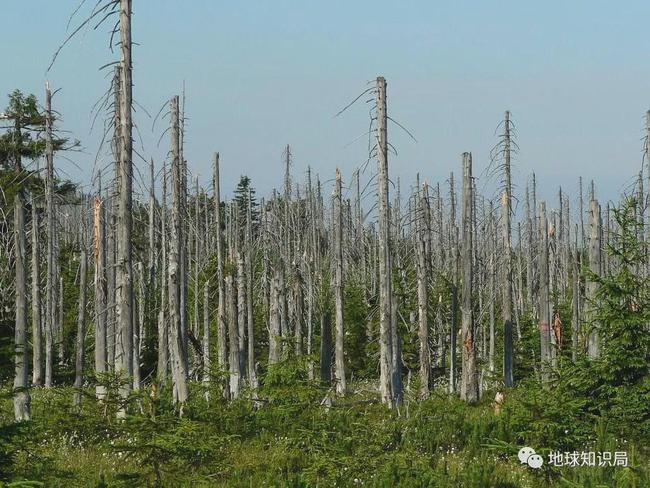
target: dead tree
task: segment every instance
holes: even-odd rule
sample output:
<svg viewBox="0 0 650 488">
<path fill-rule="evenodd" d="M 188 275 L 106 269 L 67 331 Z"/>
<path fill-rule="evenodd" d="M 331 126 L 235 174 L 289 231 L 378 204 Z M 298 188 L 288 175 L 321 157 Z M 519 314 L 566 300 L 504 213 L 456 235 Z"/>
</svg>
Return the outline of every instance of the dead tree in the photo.
<svg viewBox="0 0 650 488">
<path fill-rule="evenodd" d="M 341 174 L 337 167 L 335 185 L 334 204 L 335 208 L 333 225 L 334 239 L 334 286 L 333 286 L 335 298 L 335 369 L 336 391 L 338 395 L 344 395 L 347 388 L 345 372 L 344 349 L 344 329 L 343 306 L 343 265 L 342 222 L 342 190 Z"/>
<path fill-rule="evenodd" d="M 177 95 L 171 99 L 171 117 L 172 129 L 171 133 L 172 147 L 172 219 L 170 245 L 168 272 L 170 320 L 172 364 L 172 376 L 176 402 L 182 405 L 188 400 L 188 390 L 187 379 L 188 375 L 187 354 L 187 349 L 184 343 L 181 318 L 182 313 L 180 300 L 182 283 L 181 270 L 182 248 L 181 244 L 183 227 L 182 218 L 182 167 L 180 159 L 180 153 L 179 140 L 180 136 L 179 119 L 179 99 Z"/>
<path fill-rule="evenodd" d="M 511 241 L 512 195 L 511 170 L 511 129 L 510 114 L 507 110 L 505 114 L 503 147 L 504 155 L 504 189 L 502 197 L 502 223 L 503 261 L 501 286 L 502 292 L 502 310 L 504 326 L 503 333 L 503 376 L 504 386 L 509 387 L 514 385 L 513 366 L 513 346 L 512 327 L 513 323 L 512 310 L 512 245 Z"/>
<path fill-rule="evenodd" d="M 550 379 L 551 355 L 551 306 L 550 302 L 549 267 L 549 249 L 548 235 L 549 233 L 545 202 L 540 202 L 540 209 L 539 236 L 539 247 L 538 251 L 539 261 L 538 265 L 539 273 L 538 311 L 540 340 L 540 357 L 542 382 L 547 383 Z"/>
<path fill-rule="evenodd" d="M 392 407 L 397 396 L 392 384 L 393 366 L 393 355 L 391 311 L 392 305 L 392 264 L 390 242 L 390 226 L 388 156 L 386 80 L 382 77 L 378 77 L 376 81 L 377 139 L 377 149 L 379 178 L 378 183 L 379 211 L 379 265 L 380 295 L 379 299 L 380 351 L 380 391 L 382 403 Z"/>
<path fill-rule="evenodd" d="M 120 389 L 121 398 L 126 399 L 131 389 L 131 378 L 133 374 L 133 299 L 132 238 L 132 184 L 133 176 L 132 145 L 132 67 L 131 50 L 132 46 L 131 35 L 131 0 L 120 0 L 120 28 L 121 64 L 120 103 L 119 109 L 120 115 L 120 146 L 119 191 L 117 226 L 116 298 L 116 331 L 117 335 L 116 346 L 115 371 L 124 377 Z M 120 416 L 124 415 L 126 411 L 120 410 Z"/>
<path fill-rule="evenodd" d="M 463 153 L 463 198 L 462 221 L 462 284 L 463 288 L 462 295 L 462 326 L 461 335 L 463 343 L 462 350 L 461 384 L 460 397 L 469 403 L 473 403 L 479 400 L 479 389 L 476 353 L 476 329 L 474 319 L 474 309 L 472 296 L 473 288 L 473 196 L 472 163 L 471 153 Z"/>
<path fill-rule="evenodd" d="M 213 185 L 215 212 L 216 245 L 217 261 L 217 282 L 218 294 L 217 317 L 218 367 L 223 371 L 226 371 L 228 366 L 226 324 L 225 316 L 226 310 L 226 302 L 224 281 L 223 254 L 222 244 L 223 244 L 221 215 L 220 184 L 219 159 L 219 153 L 214 153 L 214 170 Z M 227 387 L 224 392 L 228 391 Z"/>
<path fill-rule="evenodd" d="M 418 325 L 420 380 L 420 394 L 423 399 L 429 397 L 430 373 L 431 367 L 429 347 L 428 297 L 429 277 L 429 264 L 427 244 L 429 236 L 429 226 L 430 222 L 428 218 L 429 212 L 428 192 L 427 185 L 423 183 L 419 203 L 418 233 L 416 242 L 417 262 L 417 290 L 418 312 Z"/>
<path fill-rule="evenodd" d="M 157 327 L 158 333 L 157 382 L 161 386 L 166 382 L 167 378 L 169 362 L 169 322 L 167 319 L 167 295 L 168 291 L 167 276 L 168 274 L 164 267 L 167 263 L 167 251 L 168 247 L 167 238 L 167 183 L 166 164 L 163 164 L 162 181 L 162 193 L 160 222 L 161 248 L 161 261 L 163 268 L 161 274 L 160 302 Z"/>
<path fill-rule="evenodd" d="M 101 198 L 101 175 L 98 174 L 99 190 L 93 204 L 93 227 L 94 259 L 94 292 L 95 352 L 95 375 L 100 379 L 96 387 L 96 395 L 99 400 L 105 399 L 106 389 L 102 382 L 101 375 L 107 372 L 107 341 L 106 314 L 107 302 L 106 273 L 105 226 L 103 202 Z"/>
<path fill-rule="evenodd" d="M 53 129 L 53 122 L 51 102 L 52 96 L 49 86 L 46 82 L 45 113 L 45 120 L 46 126 L 45 135 L 46 181 L 45 186 L 46 208 L 47 256 L 46 285 L 45 340 L 45 388 L 51 388 L 53 383 L 53 374 L 54 352 L 53 342 L 56 325 L 56 267 L 55 256 L 57 245 L 56 237 L 57 233 L 55 225 L 56 211 L 54 199 L 54 170 L 53 161 L 54 155 L 52 135 Z"/>
<path fill-rule="evenodd" d="M 42 345 L 41 298 L 40 263 L 39 215 L 35 200 L 32 196 L 31 203 L 32 226 L 31 233 L 31 297 L 32 319 L 32 386 L 42 386 L 43 382 L 42 359 Z"/>
<path fill-rule="evenodd" d="M 83 386 L 83 371 L 85 351 L 86 317 L 86 286 L 87 264 L 87 255 L 84 242 L 82 237 L 80 244 L 81 245 L 80 258 L 78 312 L 77 321 L 76 352 L 75 359 L 75 378 L 74 385 L 75 391 L 73 397 L 73 406 L 79 407 L 81 403 L 82 390 Z"/>
<path fill-rule="evenodd" d="M 592 274 L 597 277 L 601 274 L 601 217 L 600 206 L 597 200 L 591 199 L 590 203 L 589 222 L 589 269 Z M 595 302 L 598 285 L 591 276 L 587 281 L 586 286 L 586 291 L 587 305 L 589 312 L 587 319 L 589 330 L 587 337 L 587 353 L 590 358 L 597 358 L 599 355 L 599 340 L 598 325 L 595 319 L 596 302 Z"/>
<path fill-rule="evenodd" d="M 19 190 L 14 199 L 14 250 L 15 272 L 15 350 L 14 404 L 15 420 L 19 422 L 29 420 L 31 415 L 31 399 L 29 391 L 28 374 L 29 359 L 27 341 L 28 314 L 27 293 L 26 239 L 25 208 L 23 192 Z"/>
</svg>

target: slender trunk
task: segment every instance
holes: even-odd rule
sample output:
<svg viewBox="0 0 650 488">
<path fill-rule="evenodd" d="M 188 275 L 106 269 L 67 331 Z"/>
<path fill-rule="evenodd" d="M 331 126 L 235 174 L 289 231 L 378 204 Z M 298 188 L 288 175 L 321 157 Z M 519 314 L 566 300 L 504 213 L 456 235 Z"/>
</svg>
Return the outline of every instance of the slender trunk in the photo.
<svg viewBox="0 0 650 488">
<path fill-rule="evenodd" d="M 133 281 L 132 258 L 132 141 L 132 72 L 131 49 L 131 0 L 120 0 L 121 63 L 120 129 L 119 203 L 117 225 L 117 243 L 116 282 L 117 295 L 116 304 L 116 325 L 117 331 L 115 369 L 123 378 L 120 389 L 121 398 L 126 399 L 131 389 L 131 377 L 133 373 Z M 125 416 L 125 409 L 120 409 L 119 416 Z"/>
<path fill-rule="evenodd" d="M 335 374 L 336 392 L 340 395 L 344 395 L 347 388 L 345 372 L 344 347 L 343 296 L 343 264 L 342 221 L 342 188 L 341 175 L 338 167 L 336 171 L 335 195 L 334 197 L 335 209 L 333 226 L 334 234 L 334 283 L 335 307 Z"/>
<path fill-rule="evenodd" d="M 420 199 L 420 219 L 418 220 L 420 228 L 418 234 L 416 242 L 417 250 L 417 290 L 418 312 L 418 326 L 420 373 L 420 394 L 423 399 L 429 397 L 430 376 L 431 362 L 430 364 L 429 341 L 428 304 L 428 262 L 427 247 L 428 229 L 429 221 L 423 217 L 428 216 L 428 202 L 427 185 L 423 183 L 422 190 L 422 195 Z M 423 226 L 422 222 L 423 220 L 427 220 Z"/>
<path fill-rule="evenodd" d="M 55 296 L 56 271 L 55 254 L 57 245 L 56 240 L 54 190 L 53 144 L 52 139 L 53 122 L 51 104 L 51 91 L 46 83 L 46 108 L 45 113 L 46 129 L 45 134 L 46 144 L 45 148 L 46 166 L 46 183 L 45 187 L 46 207 L 47 258 L 46 293 L 45 334 L 45 388 L 51 388 L 53 383 L 53 368 L 54 358 L 53 337 L 55 329 Z"/>
<path fill-rule="evenodd" d="M 462 327 L 461 334 L 463 343 L 460 397 L 469 403 L 478 402 L 479 396 L 478 371 L 476 361 L 476 349 L 474 316 L 472 295 L 473 281 L 473 264 L 472 260 L 473 254 L 472 215 L 473 205 L 472 162 L 471 153 L 463 153 L 463 202 L 462 225 L 462 284 L 463 288 L 462 295 Z"/>
<path fill-rule="evenodd" d="M 161 387 L 167 379 L 169 360 L 169 324 L 166 313 L 167 305 L 167 272 L 164 268 L 167 264 L 167 219 L 166 215 L 167 201 L 167 182 L 166 165 L 163 163 L 163 170 L 162 193 L 160 225 L 161 233 L 161 238 L 160 242 L 161 250 L 161 261 L 162 265 L 161 276 L 160 303 L 158 317 L 158 347 L 157 370 L 157 381 Z"/>
<path fill-rule="evenodd" d="M 505 131 L 504 138 L 504 159 L 505 187 L 502 202 L 502 232 L 504 259 L 503 272 L 501 287 L 503 293 L 502 298 L 502 310 L 504 326 L 503 347 L 503 379 L 505 387 L 511 387 L 514 383 L 513 369 L 512 304 L 512 260 L 511 227 L 512 209 L 511 200 L 512 196 L 511 171 L 511 139 L 510 114 L 506 110 L 504 127 Z"/>
<path fill-rule="evenodd" d="M 174 96 L 171 101 L 172 127 L 171 137 L 172 141 L 172 219 L 168 270 L 169 302 L 171 325 L 170 329 L 171 335 L 170 339 L 172 355 L 172 376 L 177 402 L 181 404 L 181 415 L 182 413 L 182 405 L 188 400 L 188 387 L 187 382 L 188 370 L 186 354 L 187 350 L 183 343 L 181 299 L 182 278 L 181 273 L 182 248 L 181 244 L 183 227 L 182 220 L 182 167 L 180 159 L 179 138 L 180 138 L 178 96 Z"/>
<path fill-rule="evenodd" d="M 33 371 L 32 378 L 32 384 L 35 386 L 42 386 L 43 382 L 42 359 L 42 339 L 41 316 L 41 307 L 40 258 L 39 253 L 40 249 L 39 234 L 39 216 L 36 202 L 32 196 L 31 204 L 32 206 L 31 258 L 31 278 L 32 334 L 32 345 L 33 349 L 32 362 Z"/>
<path fill-rule="evenodd" d="M 550 379 L 551 355 L 551 334 L 550 330 L 551 314 L 549 279 L 548 221 L 546 213 L 546 203 L 542 201 L 540 205 L 539 250 L 538 249 L 539 262 L 538 266 L 539 272 L 539 307 L 538 311 L 540 339 L 540 357 L 542 377 L 542 381 L 547 384 Z"/>
<path fill-rule="evenodd" d="M 96 397 L 100 400 L 105 399 L 106 391 L 102 376 L 107 370 L 107 352 L 106 348 L 107 342 L 106 317 L 107 300 L 106 277 L 105 227 L 105 222 L 103 216 L 103 202 L 101 198 L 101 187 L 94 201 L 93 211 L 94 263 L 94 290 L 95 297 L 94 305 L 95 327 L 95 374 L 98 380 L 96 387 Z"/>
<path fill-rule="evenodd" d="M 589 225 L 589 268 L 592 273 L 598 277 L 601 273 L 601 223 L 600 206 L 597 200 L 593 199 L 590 202 Z M 589 330 L 587 341 L 587 353 L 590 358 L 597 358 L 599 355 L 599 342 L 598 325 L 595 319 L 595 314 L 596 306 L 595 301 L 598 285 L 593 279 L 589 279 L 586 285 L 587 301 L 587 305 L 589 312 L 587 319 L 587 323 Z"/>
<path fill-rule="evenodd" d="M 219 160 L 219 153 L 214 153 L 214 177 L 213 184 L 215 211 L 216 244 L 217 260 L 217 279 L 218 295 L 217 318 L 218 363 L 218 367 L 223 371 L 228 369 L 226 323 L 225 319 L 226 307 L 224 281 L 223 254 L 222 245 L 223 241 L 222 234 L 220 187 Z M 223 389 L 225 393 L 229 389 Z"/>
<path fill-rule="evenodd" d="M 75 367 L 75 373 L 73 405 L 78 408 L 81 403 L 82 390 L 83 386 L 83 371 L 85 350 L 86 318 L 86 286 L 87 264 L 87 255 L 82 241 L 81 245 L 80 264 L 79 297 L 78 304 Z"/>
<path fill-rule="evenodd" d="M 392 271 L 390 241 L 390 227 L 388 160 L 387 117 L 386 80 L 382 77 L 378 77 L 376 81 L 377 137 L 377 149 L 379 178 L 378 182 L 379 204 L 379 270 L 380 290 L 379 303 L 380 353 L 380 391 L 382 403 L 392 407 L 396 395 L 393 389 L 391 378 L 393 374 L 392 366 L 393 346 L 391 339 L 392 276 Z"/>
<path fill-rule="evenodd" d="M 19 190 L 14 199 L 14 240 L 15 274 L 15 364 L 14 391 L 14 406 L 15 420 L 19 422 L 30 420 L 31 412 L 30 406 L 31 402 L 28 379 L 28 369 L 29 359 L 27 341 L 28 314 L 27 295 L 26 239 L 24 198 L 22 190 Z"/>
</svg>

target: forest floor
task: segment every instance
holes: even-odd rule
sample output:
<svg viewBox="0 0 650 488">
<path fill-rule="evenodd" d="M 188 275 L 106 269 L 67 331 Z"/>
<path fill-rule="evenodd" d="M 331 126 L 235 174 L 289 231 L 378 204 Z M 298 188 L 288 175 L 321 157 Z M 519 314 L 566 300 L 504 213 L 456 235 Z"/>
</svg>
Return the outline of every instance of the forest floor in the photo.
<svg viewBox="0 0 650 488">
<path fill-rule="evenodd" d="M 254 487 L 263 486 L 286 487 L 503 487 L 650 487 L 650 458 L 647 445 L 641 446 L 610 434 L 603 418 L 575 419 L 570 403 L 537 390 L 533 384 L 523 384 L 509 391 L 501 411 L 497 414 L 492 403 L 494 392 L 487 392 L 479 405 L 470 406 L 436 389 L 427 401 L 418 401 L 408 391 L 400 408 L 392 411 L 378 403 L 372 384 L 354 382 L 350 396 L 323 402 L 329 390 L 311 382 L 298 379 L 289 374 L 251 397 L 225 403 L 214 391 L 208 403 L 198 384 L 193 384 L 192 399 L 180 419 L 167 395 L 148 388 L 133 398 L 126 420 L 115 419 L 116 403 L 109 399 L 101 405 L 87 389 L 80 411 L 72 407 L 72 388 L 36 389 L 32 391 L 32 421 L 14 424 L 10 392 L 4 389 L 0 401 L 0 481 L 0 487 L 46 486 L 51 487 L 199 487 L 203 486 Z M 554 451 L 625 452 L 628 466 L 609 467 L 587 466 L 550 466 L 549 455 Z M 545 460 L 538 470 L 520 462 L 516 453 L 524 446 L 533 447 Z"/>
</svg>

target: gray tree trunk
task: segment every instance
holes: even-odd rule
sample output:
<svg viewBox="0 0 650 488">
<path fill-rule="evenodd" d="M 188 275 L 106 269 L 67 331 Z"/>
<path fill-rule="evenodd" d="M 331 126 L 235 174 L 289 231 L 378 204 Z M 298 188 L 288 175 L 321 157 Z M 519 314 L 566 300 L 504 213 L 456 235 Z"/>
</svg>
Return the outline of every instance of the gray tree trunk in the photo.
<svg viewBox="0 0 650 488">
<path fill-rule="evenodd" d="M 463 202 L 462 225 L 462 284 L 463 288 L 462 295 L 462 326 L 461 333 L 463 344 L 462 351 L 461 380 L 460 397 L 469 403 L 473 403 L 479 400 L 479 393 L 478 372 L 476 360 L 476 334 L 472 296 L 473 284 L 473 246 L 472 219 L 473 201 L 472 162 L 471 153 L 463 153 Z"/>
<path fill-rule="evenodd" d="M 589 268 L 591 272 L 597 276 L 601 274 L 601 217 L 600 206 L 597 200 L 593 199 L 590 202 L 589 225 Z M 595 313 L 596 305 L 595 301 L 598 284 L 592 279 L 588 279 L 586 285 L 587 305 L 589 313 L 587 319 L 589 330 L 587 338 L 587 353 L 590 358 L 597 358 L 599 355 L 599 342 L 598 325 L 595 319 Z"/>
<path fill-rule="evenodd" d="M 342 188 L 341 175 L 338 167 L 336 170 L 336 176 L 334 200 L 335 207 L 333 227 L 334 237 L 334 280 L 335 310 L 335 375 L 336 391 L 338 395 L 344 395 L 347 389 L 345 370 L 344 345 L 343 290 L 343 264 L 342 221 Z"/>
<path fill-rule="evenodd" d="M 510 115 L 506 110 L 504 126 L 504 162 L 505 186 L 502 201 L 502 232 L 504 259 L 501 288 L 503 293 L 502 298 L 502 311 L 504 324 L 503 349 L 503 376 L 504 386 L 509 387 L 514 385 L 513 366 L 512 307 L 512 256 L 511 233 L 512 206 L 511 201 L 512 195 L 511 172 L 511 138 Z"/>
<path fill-rule="evenodd" d="M 420 380 L 420 394 L 421 398 L 426 398 L 429 396 L 430 374 L 431 367 L 429 347 L 428 299 L 428 269 L 427 240 L 429 235 L 428 228 L 430 222 L 424 217 L 428 215 L 428 200 L 427 185 L 423 184 L 419 207 L 420 217 L 418 220 L 420 226 L 416 242 L 417 250 L 417 291 L 418 313 L 418 325 Z"/>
<path fill-rule="evenodd" d="M 52 95 L 48 84 L 46 84 L 46 97 L 45 114 L 46 128 L 45 133 L 46 183 L 45 187 L 46 205 L 47 258 L 46 293 L 45 334 L 45 388 L 51 388 L 53 384 L 53 374 L 54 352 L 53 343 L 56 320 L 56 269 L 55 254 L 57 245 L 56 238 L 55 217 L 54 188 L 53 145 L 52 138 L 53 124 L 51 102 Z"/>
<path fill-rule="evenodd" d="M 86 286 L 87 264 L 87 255 L 82 238 L 81 247 L 80 262 L 79 298 L 78 303 L 77 329 L 76 344 L 75 367 L 75 377 L 74 386 L 75 390 L 73 398 L 73 406 L 79 407 L 81 403 L 82 390 L 83 386 L 83 371 L 85 352 L 86 316 Z"/>
<path fill-rule="evenodd" d="M 25 213 L 23 192 L 19 189 L 14 200 L 14 240 L 15 274 L 15 364 L 14 391 L 14 406 L 15 420 L 19 422 L 29 420 L 31 415 L 31 400 L 28 381 L 28 369 L 29 359 L 27 343 L 28 312 L 27 297 L 26 235 Z"/>
<path fill-rule="evenodd" d="M 39 217 L 35 199 L 32 197 L 31 201 L 32 209 L 31 213 L 32 217 L 31 242 L 31 286 L 32 330 L 32 365 L 33 369 L 32 376 L 32 384 L 35 386 L 42 386 L 43 382 L 42 359 L 42 338 L 41 315 L 41 303 L 40 260 Z"/>
<path fill-rule="evenodd" d="M 392 275 L 392 265 L 390 243 L 390 227 L 388 156 L 386 81 L 384 77 L 378 77 L 376 81 L 377 138 L 378 171 L 379 175 L 378 186 L 379 208 L 379 265 L 380 295 L 379 299 L 380 359 L 380 390 L 381 402 L 393 408 L 395 396 L 391 380 L 393 373 L 392 367 L 393 345 L 391 339 Z"/>
<path fill-rule="evenodd" d="M 171 101 L 172 139 L 172 220 L 168 272 L 170 320 L 171 327 L 172 377 L 177 402 L 181 405 L 181 415 L 183 404 L 188 400 L 188 390 L 187 379 L 188 375 L 187 350 L 183 343 L 183 336 L 181 316 L 181 289 L 182 285 L 181 269 L 182 231 L 183 227 L 182 218 L 182 167 L 180 159 L 179 139 L 180 137 L 178 96 L 174 96 Z"/>
<path fill-rule="evenodd" d="M 106 387 L 101 383 L 105 380 L 100 376 L 107 372 L 107 342 L 106 313 L 107 303 L 106 270 L 105 229 L 103 202 L 101 198 L 101 178 L 99 174 L 100 184 L 100 189 L 94 201 L 93 210 L 94 262 L 94 289 L 95 345 L 95 374 L 101 379 L 96 386 L 96 396 L 98 400 L 103 400 L 106 395 Z"/>
<path fill-rule="evenodd" d="M 133 373 L 133 281 L 132 258 L 132 182 L 133 178 L 132 165 L 132 98 L 131 21 L 132 9 L 131 0 L 120 0 L 121 75 L 120 115 L 120 143 L 119 194 L 117 228 L 117 247 L 116 280 L 117 297 L 116 302 L 116 331 L 117 335 L 116 346 L 115 371 L 123 377 L 120 389 L 121 398 L 126 399 L 131 389 L 131 377 Z M 122 408 L 118 414 L 122 418 L 126 412 Z"/>
<path fill-rule="evenodd" d="M 545 202 L 540 202 L 540 209 L 539 238 L 539 247 L 538 251 L 539 261 L 538 267 L 539 271 L 539 306 L 538 311 L 540 339 L 540 356 L 542 381 L 547 384 L 550 379 L 551 359 L 551 313 L 549 275 L 549 248 L 548 235 L 549 233 Z"/>
</svg>

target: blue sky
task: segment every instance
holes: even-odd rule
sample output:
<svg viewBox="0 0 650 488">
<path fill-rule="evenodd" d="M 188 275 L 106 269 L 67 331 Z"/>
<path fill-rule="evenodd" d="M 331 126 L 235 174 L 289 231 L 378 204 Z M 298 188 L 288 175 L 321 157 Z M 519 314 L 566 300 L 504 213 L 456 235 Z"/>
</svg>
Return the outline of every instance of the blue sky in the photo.
<svg viewBox="0 0 650 488">
<path fill-rule="evenodd" d="M 286 143 L 293 145 L 295 176 L 301 179 L 308 164 L 325 180 L 331 180 L 338 165 L 349 180 L 355 167 L 365 160 L 367 138 L 348 144 L 368 129 L 368 107 L 361 102 L 336 119 L 332 116 L 365 88 L 367 82 L 381 74 L 388 79 L 389 113 L 416 134 L 417 144 L 395 126 L 390 129 L 390 139 L 400 152 L 391 161 L 391 175 L 406 187 L 414 182 L 416 173 L 431 183 L 446 181 L 451 171 L 459 173 L 461 152 L 473 151 L 475 175 L 486 169 L 497 125 L 505 109 L 511 110 L 521 150 L 515 161 L 514 182 L 522 192 L 532 170 L 536 172 L 542 197 L 554 201 L 560 183 L 575 199 L 579 174 L 596 180 L 599 195 L 606 200 L 627 188 L 641 167 L 644 114 L 649 107 L 650 1 L 469 1 L 303 1 L 134 0 L 135 99 L 153 115 L 186 83 L 187 115 L 186 156 L 192 170 L 205 185 L 209 181 L 211 153 L 221 151 L 224 193 L 228 195 L 242 173 L 250 176 L 261 195 L 282 184 L 282 151 Z M 19 88 L 42 98 L 44 79 L 61 90 L 54 102 L 63 117 L 62 125 L 82 141 L 87 153 L 70 155 L 74 163 L 58 158 L 61 175 L 88 183 L 101 133 L 99 126 L 90 132 L 92 106 L 108 87 L 109 78 L 97 68 L 119 56 L 108 49 L 108 24 L 96 30 L 85 29 L 64 49 L 50 74 L 45 72 L 54 51 L 66 36 L 66 23 L 79 0 L 2 1 L 3 42 L 0 47 L 4 68 L 0 81 L 0 94 Z M 157 144 L 165 122 L 155 124 L 140 109 L 136 116 L 145 155 L 160 164 L 166 153 L 168 138 Z M 72 22 L 73 27 L 90 9 L 86 6 Z"/>
</svg>

